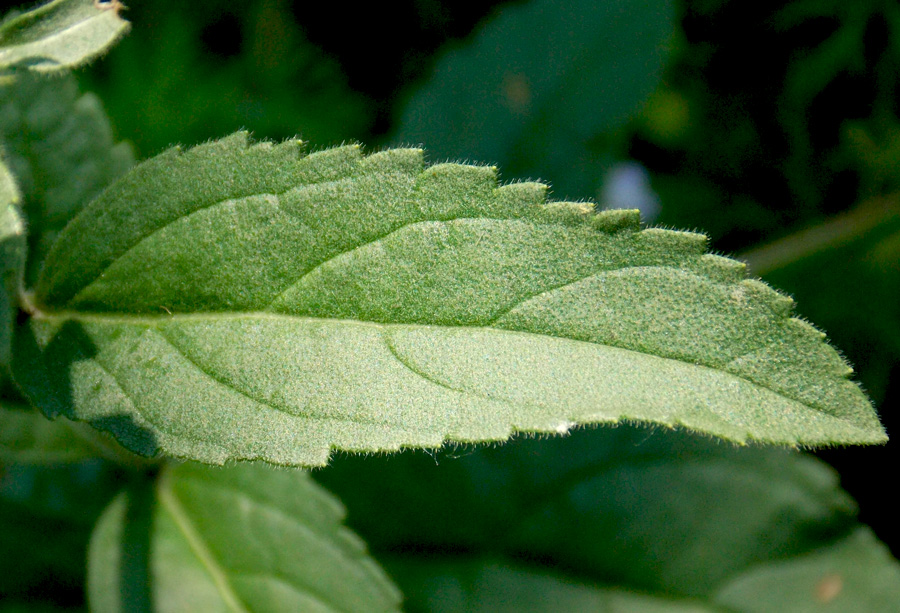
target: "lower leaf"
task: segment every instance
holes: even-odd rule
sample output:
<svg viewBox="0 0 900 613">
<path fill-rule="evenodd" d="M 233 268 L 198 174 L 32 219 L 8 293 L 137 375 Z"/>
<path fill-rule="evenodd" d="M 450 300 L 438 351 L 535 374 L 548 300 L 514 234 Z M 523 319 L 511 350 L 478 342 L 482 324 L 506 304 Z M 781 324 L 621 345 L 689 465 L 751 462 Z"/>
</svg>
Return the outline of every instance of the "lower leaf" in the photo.
<svg viewBox="0 0 900 613">
<path fill-rule="evenodd" d="M 570 437 L 520 441 L 505 447 L 429 455 L 409 453 L 383 458 L 340 458 L 316 475 L 349 506 L 355 529 L 366 538 L 375 555 L 385 562 L 403 592 L 424 611 L 439 611 L 444 586 L 452 598 L 497 599 L 521 581 L 514 578 L 523 570 L 536 575 L 557 575 L 560 581 L 601 591 L 609 589 L 640 593 L 679 605 L 687 601 L 715 611 L 799 613 L 809 611 L 893 611 L 883 603 L 900 602 L 900 566 L 856 519 L 855 503 L 838 488 L 837 475 L 819 461 L 803 455 L 770 448 L 738 449 L 682 433 L 655 433 L 643 428 L 620 427 L 573 433 Z M 483 578 L 481 574 L 497 575 L 483 564 L 499 565 L 511 583 Z"/>
<path fill-rule="evenodd" d="M 165 467 L 155 481 L 123 493 L 110 504 L 94 531 L 89 554 L 89 598 L 92 610 L 102 613 L 121 611 L 152 610 L 162 612 L 227 611 L 398 611 L 399 594 L 377 565 L 367 556 L 363 543 L 341 524 L 343 507 L 302 472 L 277 469 L 259 464 L 242 464 L 221 468 L 185 464 Z"/>
</svg>

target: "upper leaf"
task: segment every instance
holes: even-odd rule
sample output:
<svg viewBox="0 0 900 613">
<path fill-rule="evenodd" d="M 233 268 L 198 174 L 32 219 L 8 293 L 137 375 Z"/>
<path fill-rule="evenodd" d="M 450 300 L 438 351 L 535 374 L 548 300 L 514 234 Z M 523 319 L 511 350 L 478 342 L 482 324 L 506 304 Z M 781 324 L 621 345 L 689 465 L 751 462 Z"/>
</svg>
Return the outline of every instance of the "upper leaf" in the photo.
<svg viewBox="0 0 900 613">
<path fill-rule="evenodd" d="M 166 613 L 201 611 L 242 611 L 293 612 L 364 611 L 373 613 L 399 610 L 400 595 L 376 563 L 368 555 L 361 540 L 341 524 L 345 509 L 302 471 L 269 468 L 263 464 L 241 464 L 219 469 L 192 464 L 166 467 L 152 487 L 134 488 L 117 496 L 98 523 L 89 550 L 88 591 L 92 612 L 105 613 L 151 610 Z"/>
<path fill-rule="evenodd" d="M 301 156 L 299 142 L 248 146 L 246 135 L 239 134 L 183 152 L 174 149 L 142 164 L 103 193 L 66 228 L 49 256 L 36 292 L 37 309 L 28 333 L 17 335 L 16 377 L 33 401 L 49 415 L 63 413 L 113 431 L 127 447 L 144 454 L 163 452 L 212 462 L 257 457 L 286 464 L 322 464 L 332 449 L 376 450 L 439 445 L 446 440 L 505 440 L 514 430 L 564 432 L 576 423 L 639 420 L 687 427 L 737 441 L 758 440 L 790 444 L 878 442 L 886 439 L 870 404 L 849 377 L 851 370 L 812 326 L 791 316 L 792 302 L 760 282 L 746 279 L 743 264 L 705 253 L 705 236 L 638 226 L 636 211 L 593 212 L 591 204 L 545 202 L 546 186 L 530 182 L 497 187 L 496 169 L 448 164 L 423 168 L 421 150 L 391 150 L 364 157 L 354 145 Z"/>
<path fill-rule="evenodd" d="M 21 67 L 40 72 L 52 72 L 76 67 L 88 62 L 104 52 L 128 31 L 129 23 L 118 15 L 123 6 L 118 0 L 54 0 L 32 10 L 6 19 L 0 25 L 0 71 Z"/>
</svg>

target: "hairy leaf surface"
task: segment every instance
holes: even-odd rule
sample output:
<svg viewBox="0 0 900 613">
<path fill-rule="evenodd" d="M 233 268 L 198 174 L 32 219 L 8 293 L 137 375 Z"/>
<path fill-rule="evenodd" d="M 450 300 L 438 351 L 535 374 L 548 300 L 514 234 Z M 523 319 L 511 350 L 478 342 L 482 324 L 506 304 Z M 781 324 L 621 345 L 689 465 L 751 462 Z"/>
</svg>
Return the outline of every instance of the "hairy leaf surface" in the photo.
<svg viewBox="0 0 900 613">
<path fill-rule="evenodd" d="M 51 78 L 19 72 L 14 80 L 0 83 L 0 139 L 6 151 L 10 169 L 15 177 L 22 192 L 22 208 L 28 222 L 30 250 L 25 277 L 30 286 L 36 280 L 39 267 L 51 244 L 68 221 L 114 179 L 130 168 L 135 161 L 128 143 L 115 143 L 109 121 L 98 98 L 90 93 L 80 94 L 75 77 L 69 74 Z"/>
<path fill-rule="evenodd" d="M 249 146 L 244 134 L 184 151 L 172 150 L 142 164 L 107 190 L 68 226 L 51 252 L 38 285 L 30 333 L 17 336 L 16 378 L 34 402 L 49 415 L 63 414 L 113 431 L 128 448 L 146 454 L 162 452 L 215 463 L 231 458 L 260 458 L 283 464 L 322 465 L 332 449 L 384 450 L 457 441 L 504 440 L 515 430 L 565 433 L 574 423 L 637 420 L 687 427 L 737 441 L 816 444 L 884 441 L 884 434 L 867 399 L 848 377 L 851 370 L 811 325 L 791 316 L 792 302 L 760 282 L 746 279 L 743 264 L 706 253 L 704 235 L 639 227 L 636 211 L 593 212 L 591 204 L 545 202 L 546 187 L 535 182 L 497 186 L 496 169 L 449 164 L 424 167 L 419 150 L 391 150 L 364 157 L 354 145 L 301 156 L 299 142 Z"/>
<path fill-rule="evenodd" d="M 0 147 L 0 378 L 4 377 L 9 364 L 11 353 L 12 332 L 18 305 L 18 295 L 21 289 L 26 255 L 26 231 L 19 209 L 21 198 L 14 177 L 7 167 L 3 149 Z"/>
<path fill-rule="evenodd" d="M 517 574 L 549 574 L 576 587 L 573 597 L 589 588 L 637 592 L 677 606 L 691 601 L 707 611 L 888 611 L 884 603 L 900 602 L 900 565 L 857 519 L 854 501 L 838 487 L 838 476 L 824 463 L 799 453 L 769 448 L 738 449 L 699 436 L 622 426 L 573 433 L 570 437 L 518 441 L 516 445 L 442 452 L 436 455 L 409 452 L 380 458 L 342 457 L 315 475 L 347 505 L 352 523 L 407 596 L 410 610 L 437 611 L 442 587 L 454 586 L 459 598 L 496 599 L 518 583 Z M 508 575 L 507 583 L 496 580 L 499 573 Z"/>
<path fill-rule="evenodd" d="M 400 595 L 374 561 L 367 555 L 362 541 L 340 524 L 344 514 L 342 506 L 301 471 L 274 468 L 261 464 L 240 464 L 222 468 L 188 464 L 165 468 L 154 484 L 123 493 L 111 503 L 96 527 L 89 553 L 89 598 L 92 610 L 101 613 L 121 611 L 151 610 L 163 613 L 202 611 L 364 611 L 373 613 L 399 610 Z"/>
<path fill-rule="evenodd" d="M 129 23 L 118 15 L 123 6 L 118 0 L 53 0 L 32 10 L 12 16 L 0 24 L 0 70 L 21 67 L 40 72 L 52 72 L 77 67 L 93 59 L 104 52 L 128 31 Z"/>
</svg>

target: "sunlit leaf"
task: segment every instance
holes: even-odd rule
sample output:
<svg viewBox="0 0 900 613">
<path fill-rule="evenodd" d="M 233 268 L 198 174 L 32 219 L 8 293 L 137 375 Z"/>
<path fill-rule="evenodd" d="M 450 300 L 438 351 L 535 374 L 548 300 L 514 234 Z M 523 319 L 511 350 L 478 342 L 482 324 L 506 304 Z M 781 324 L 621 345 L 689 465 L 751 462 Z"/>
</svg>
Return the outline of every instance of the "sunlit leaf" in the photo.
<svg viewBox="0 0 900 613">
<path fill-rule="evenodd" d="M 17 185 L 3 158 L 3 150 L 0 148 L 0 378 L 9 365 L 13 327 L 18 306 L 18 297 L 21 290 L 26 253 L 26 233 L 19 209 L 21 198 Z"/>
<path fill-rule="evenodd" d="M 33 402 L 49 416 L 63 414 L 113 432 L 126 447 L 143 454 L 165 453 L 216 463 L 231 458 L 261 458 L 281 464 L 322 465 L 332 449 L 385 450 L 455 441 L 505 440 L 515 430 L 564 433 L 574 424 L 638 420 L 686 427 L 737 441 L 816 444 L 884 441 L 884 434 L 866 397 L 848 377 L 852 371 L 811 325 L 791 317 L 792 301 L 760 282 L 746 279 L 743 264 L 706 253 L 704 235 L 639 227 L 636 211 L 594 212 L 590 204 L 545 202 L 546 187 L 535 182 L 498 186 L 495 169 L 447 164 L 424 168 L 419 150 L 390 150 L 363 158 L 357 147 L 341 147 L 302 157 L 297 141 L 249 146 L 243 134 L 184 151 L 172 150 L 139 166 L 100 196 L 68 226 L 50 254 L 35 296 L 36 309 L 27 332 L 17 336 L 16 377 Z"/>
</svg>

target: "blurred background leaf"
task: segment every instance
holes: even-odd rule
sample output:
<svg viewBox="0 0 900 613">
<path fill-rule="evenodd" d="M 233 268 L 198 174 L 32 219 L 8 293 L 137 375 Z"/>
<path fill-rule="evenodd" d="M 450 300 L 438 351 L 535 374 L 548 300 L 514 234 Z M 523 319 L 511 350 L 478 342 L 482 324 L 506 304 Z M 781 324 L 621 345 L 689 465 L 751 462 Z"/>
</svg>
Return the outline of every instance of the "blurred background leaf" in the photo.
<svg viewBox="0 0 900 613">
<path fill-rule="evenodd" d="M 842 584 L 823 610 L 884 610 L 884 604 L 900 601 L 900 566 L 857 520 L 855 503 L 837 487 L 837 475 L 822 462 L 796 452 L 769 448 L 738 448 L 678 431 L 623 426 L 573 432 L 569 437 L 518 440 L 502 446 L 434 455 L 410 452 L 386 457 L 342 457 L 315 475 L 348 506 L 350 522 L 394 575 L 404 593 L 423 597 L 409 610 L 434 610 L 424 603 L 438 596 L 427 589 L 459 583 L 475 590 L 474 575 L 499 567 L 507 573 L 531 572 L 573 584 L 646 594 L 662 603 L 687 600 L 732 611 L 809 611 L 817 602 L 816 585 L 832 575 Z"/>
<path fill-rule="evenodd" d="M 284 139 L 298 134 L 319 147 L 368 136 L 371 121 L 366 97 L 349 88 L 339 63 L 309 42 L 285 0 L 266 0 L 234 3 L 206 0 L 188 3 L 172 0 L 136 3 L 128 16 L 141 22 L 110 56 L 85 77 L 90 89 L 101 91 L 124 137 L 133 142 L 143 158 L 151 156 L 174 144 L 193 145 L 246 127 L 261 138 Z"/>
<path fill-rule="evenodd" d="M 110 182 L 129 169 L 134 162 L 134 156 L 129 143 L 114 143 L 110 125 L 99 99 L 91 93 L 82 94 L 74 77 L 67 73 L 52 77 L 21 72 L 0 83 L 0 143 L 4 148 L 9 167 L 22 193 L 22 206 L 28 229 L 29 253 L 25 276 L 28 287 L 35 281 L 41 261 L 58 233 L 75 214 Z"/>
<path fill-rule="evenodd" d="M 605 170 L 616 154 L 614 132 L 634 115 L 659 82 L 674 26 L 674 8 L 669 0 L 610 0 L 602 3 L 591 0 L 534 0 L 524 5 L 507 8 L 481 27 L 469 43 L 441 56 L 427 83 L 413 95 L 406 106 L 394 138 L 399 143 L 425 144 L 434 160 L 474 160 L 498 165 L 507 178 L 540 178 L 552 184 L 557 199 L 579 199 L 595 195 Z"/>
<path fill-rule="evenodd" d="M 45 466 L 11 463 L 0 459 L 0 535 L 0 602 L 45 603 L 63 608 L 84 606 L 85 562 L 88 542 L 93 525 L 108 501 L 119 488 L 124 476 L 122 472 L 99 460 L 63 465 Z"/>
</svg>

